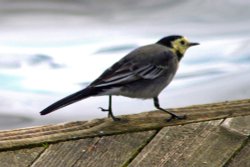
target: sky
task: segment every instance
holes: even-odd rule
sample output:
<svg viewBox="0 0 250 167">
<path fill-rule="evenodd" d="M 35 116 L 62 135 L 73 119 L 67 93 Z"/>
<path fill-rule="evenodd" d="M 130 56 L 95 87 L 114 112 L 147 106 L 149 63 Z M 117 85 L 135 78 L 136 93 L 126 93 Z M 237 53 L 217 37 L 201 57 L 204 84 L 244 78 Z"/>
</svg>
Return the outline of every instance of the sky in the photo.
<svg viewBox="0 0 250 167">
<path fill-rule="evenodd" d="M 136 2 L 131 0 L 122 0 L 118 1 L 108 0 L 104 1 L 100 0 L 84 1 L 74 0 L 70 1 L 44 0 L 46 1 L 31 0 L 0 0 L 0 94 L 1 100 L 0 119 L 3 123 L 2 128 L 20 127 L 43 124 L 82 119 L 91 119 L 106 116 L 96 108 L 107 104 L 105 97 L 92 98 L 68 108 L 62 110 L 45 117 L 42 117 L 37 113 L 48 105 L 61 98 L 83 88 L 96 78 L 106 69 L 125 55 L 137 47 L 155 42 L 166 35 L 180 34 L 185 36 L 192 41 L 201 43 L 201 45 L 187 51 L 174 80 L 167 89 L 163 91 L 163 105 L 173 107 L 250 97 L 246 88 L 248 81 L 246 77 L 249 71 L 250 51 L 250 2 L 242 0 L 238 1 L 224 0 L 212 2 L 208 0 L 201 1 L 197 0 L 180 1 L 162 0 L 153 1 L 149 0 L 144 0 Z M 151 101 L 140 101 L 117 97 L 118 114 L 125 114 L 145 111 L 154 109 Z M 220 87 L 220 91 L 216 90 L 216 85 L 225 85 Z M 190 92 L 193 96 L 191 102 L 188 95 Z M 243 85 L 235 87 L 232 83 Z M 17 121 L 16 125 L 9 120 Z M 89 110 L 89 112 L 82 112 L 82 110 Z"/>
</svg>

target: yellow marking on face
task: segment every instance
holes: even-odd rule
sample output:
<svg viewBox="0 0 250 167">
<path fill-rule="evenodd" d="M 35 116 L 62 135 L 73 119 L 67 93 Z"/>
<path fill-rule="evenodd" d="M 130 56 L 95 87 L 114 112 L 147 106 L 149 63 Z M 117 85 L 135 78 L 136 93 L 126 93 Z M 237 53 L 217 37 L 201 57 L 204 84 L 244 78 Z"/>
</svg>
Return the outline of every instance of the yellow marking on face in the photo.
<svg viewBox="0 0 250 167">
<path fill-rule="evenodd" d="M 174 41 L 172 43 L 173 50 L 175 53 L 178 52 L 182 54 L 184 54 L 187 49 L 188 49 L 190 45 L 188 44 L 190 43 L 187 38 L 183 37 L 178 39 L 177 39 Z"/>
</svg>

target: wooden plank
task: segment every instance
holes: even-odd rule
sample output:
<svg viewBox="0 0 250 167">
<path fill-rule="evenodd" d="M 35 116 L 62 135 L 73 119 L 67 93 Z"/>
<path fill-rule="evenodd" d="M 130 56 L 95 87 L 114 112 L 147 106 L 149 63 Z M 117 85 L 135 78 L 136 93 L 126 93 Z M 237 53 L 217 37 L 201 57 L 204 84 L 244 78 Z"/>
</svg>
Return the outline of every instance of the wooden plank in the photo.
<svg viewBox="0 0 250 167">
<path fill-rule="evenodd" d="M 248 141 L 247 141 L 242 145 L 241 149 L 236 152 L 236 153 L 227 164 L 226 166 L 231 167 L 250 167 L 250 142 L 249 138 L 250 134 L 250 116 L 245 116 L 243 117 L 229 118 L 224 121 L 222 125 L 222 126 L 228 130 L 233 133 L 237 133 L 248 137 Z"/>
<path fill-rule="evenodd" d="M 119 122 L 114 122 L 109 119 L 98 119 L 91 121 L 81 121 L 63 124 L 46 126 L 23 129 L 19 129 L 10 131 L 0 131 L 0 150 L 5 149 L 33 144 L 60 141 L 72 139 L 81 138 L 101 136 L 131 132 L 143 131 L 148 130 L 159 129 L 166 126 L 170 126 L 190 123 L 202 121 L 247 115 L 250 115 L 250 99 L 245 100 L 241 100 L 228 102 L 218 103 L 203 105 L 198 105 L 189 107 L 174 109 L 170 109 L 168 110 L 180 114 L 186 114 L 188 119 L 182 120 L 174 120 L 170 122 L 166 122 L 165 120 L 169 115 L 165 113 L 160 111 L 151 112 L 147 112 L 139 114 L 131 115 L 125 115 L 120 117 L 124 120 Z"/>
<path fill-rule="evenodd" d="M 51 144 L 43 153 L 32 165 L 32 166 L 37 167 L 43 167 L 47 166 L 52 167 L 63 167 L 72 166 L 85 152 L 87 150 L 93 146 L 98 142 L 100 138 L 96 137 L 97 138 L 90 138 L 77 140 L 73 140 L 65 142 L 61 142 L 56 144 Z"/>
<path fill-rule="evenodd" d="M 216 120 L 218 121 L 213 121 L 197 123 L 190 124 L 182 126 L 168 127 L 163 128 L 155 137 L 138 155 L 129 165 L 130 167 L 145 166 L 149 166 L 153 167 L 158 166 L 169 166 L 173 167 L 186 166 L 199 167 L 203 166 L 208 167 L 218 167 L 223 166 L 234 153 L 239 149 L 246 138 L 246 136 L 241 135 L 231 132 L 220 126 L 221 120 Z"/>
<path fill-rule="evenodd" d="M 30 166 L 33 161 L 43 152 L 45 148 L 43 147 L 36 147 L 34 148 L 30 148 L 17 150 L 11 151 L 0 152 L 0 166 L 3 167 L 23 167 Z"/>
<path fill-rule="evenodd" d="M 250 143 L 248 140 L 248 142 L 239 152 L 228 164 L 227 167 L 250 167 Z"/>
<path fill-rule="evenodd" d="M 241 134 L 242 135 L 246 136 L 250 136 L 250 116 L 246 116 L 242 117 L 228 118 L 223 122 L 223 124 L 221 126 L 232 132 Z"/>
<path fill-rule="evenodd" d="M 57 167 L 61 166 L 66 167 L 76 166 L 91 167 L 101 167 L 105 166 L 112 167 L 121 166 L 131 159 L 138 151 L 142 147 L 155 135 L 156 131 L 148 131 L 144 132 L 140 132 L 132 133 L 110 136 L 92 138 L 63 142 L 56 144 L 51 144 L 49 147 L 32 166 L 35 167 L 42 167 L 46 166 L 53 167 Z"/>
</svg>

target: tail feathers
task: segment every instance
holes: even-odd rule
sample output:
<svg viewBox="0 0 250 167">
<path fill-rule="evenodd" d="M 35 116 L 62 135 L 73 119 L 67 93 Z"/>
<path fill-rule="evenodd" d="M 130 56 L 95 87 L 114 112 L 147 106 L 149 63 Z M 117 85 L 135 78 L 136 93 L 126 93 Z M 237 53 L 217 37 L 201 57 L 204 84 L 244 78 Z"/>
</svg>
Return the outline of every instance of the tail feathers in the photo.
<svg viewBox="0 0 250 167">
<path fill-rule="evenodd" d="M 91 96 L 96 95 L 101 91 L 96 88 L 92 88 L 88 87 L 84 89 L 75 93 L 64 98 L 60 100 L 49 106 L 40 112 L 41 115 L 45 115 L 61 108 L 69 105 L 83 99 L 87 98 Z"/>
</svg>

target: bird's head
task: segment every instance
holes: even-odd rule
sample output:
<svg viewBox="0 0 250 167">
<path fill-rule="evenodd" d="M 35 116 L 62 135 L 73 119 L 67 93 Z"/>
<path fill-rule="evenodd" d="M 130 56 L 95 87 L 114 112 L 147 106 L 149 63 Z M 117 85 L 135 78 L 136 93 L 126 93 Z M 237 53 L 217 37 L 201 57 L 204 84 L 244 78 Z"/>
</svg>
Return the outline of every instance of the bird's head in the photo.
<svg viewBox="0 0 250 167">
<path fill-rule="evenodd" d="M 192 46 L 199 45 L 199 43 L 193 42 L 189 42 L 189 40 L 185 37 L 178 35 L 171 35 L 173 36 L 168 36 L 161 39 L 156 43 L 159 44 L 160 44 L 170 48 L 170 49 L 178 55 L 178 56 L 180 60 L 188 48 Z"/>
</svg>

